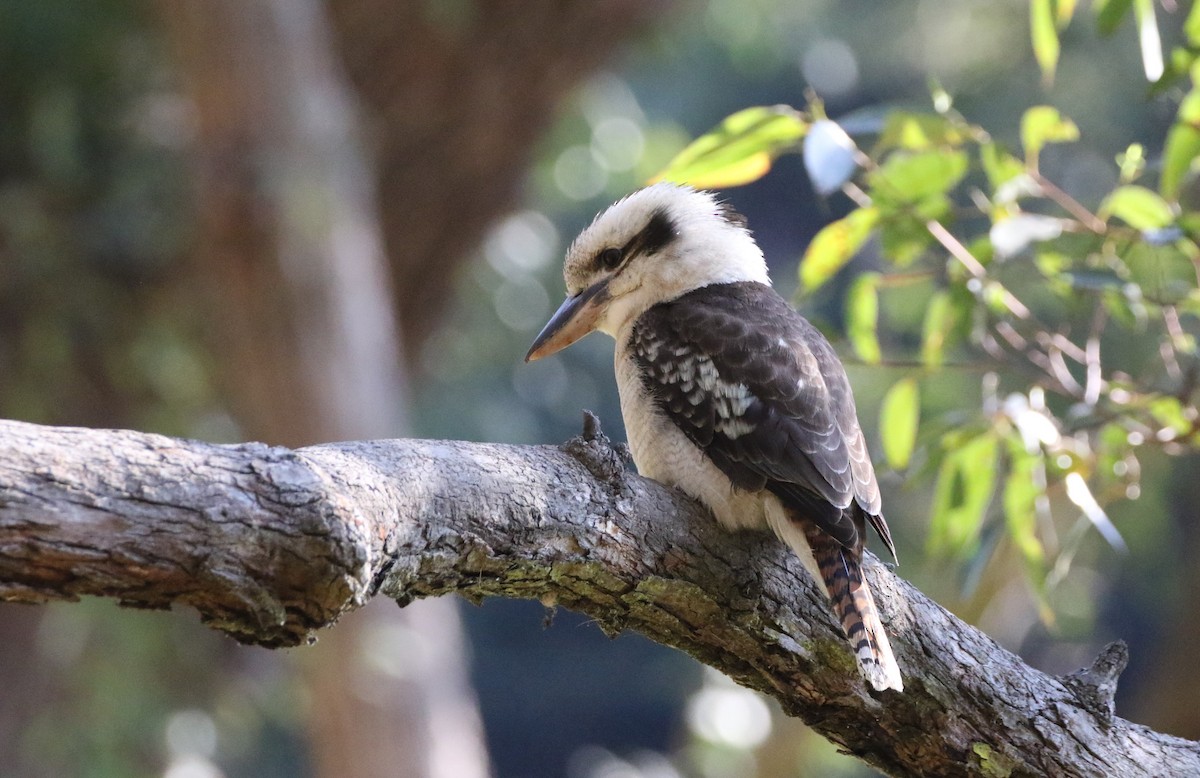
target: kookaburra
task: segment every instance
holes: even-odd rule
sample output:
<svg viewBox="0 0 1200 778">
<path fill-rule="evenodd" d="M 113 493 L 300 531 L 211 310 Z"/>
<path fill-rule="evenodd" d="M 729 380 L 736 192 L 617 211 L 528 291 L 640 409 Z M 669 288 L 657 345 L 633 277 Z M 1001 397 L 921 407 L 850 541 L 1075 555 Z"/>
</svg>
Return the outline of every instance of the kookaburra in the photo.
<svg viewBox="0 0 1200 778">
<path fill-rule="evenodd" d="M 876 689 L 903 689 L 900 674 L 861 568 L 866 523 L 872 525 L 894 556 L 894 546 L 881 511 L 880 494 L 844 369 L 828 341 L 772 288 L 764 258 L 740 214 L 708 193 L 661 182 L 635 192 L 602 212 L 569 247 L 563 267 L 568 297 L 534 341 L 526 361 L 550 355 L 596 329 L 616 339 L 615 371 L 630 450 L 640 474 L 677 488 L 705 504 L 726 529 L 769 528 L 790 547 L 824 588 L 868 682 Z"/>
</svg>

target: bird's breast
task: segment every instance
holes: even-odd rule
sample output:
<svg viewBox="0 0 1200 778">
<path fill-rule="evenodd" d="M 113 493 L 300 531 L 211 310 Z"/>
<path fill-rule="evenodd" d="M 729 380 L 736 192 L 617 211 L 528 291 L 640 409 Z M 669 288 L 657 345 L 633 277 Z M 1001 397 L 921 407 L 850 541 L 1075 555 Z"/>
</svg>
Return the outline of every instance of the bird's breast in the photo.
<svg viewBox="0 0 1200 778">
<path fill-rule="evenodd" d="M 779 502 L 768 492 L 751 492 L 737 489 L 726 475 L 660 410 L 642 382 L 637 363 L 622 347 L 616 351 L 615 370 L 622 412 L 629 446 L 639 474 L 677 488 L 706 505 L 724 527 L 731 530 L 768 527 L 765 512 L 771 507 L 767 504 Z"/>
</svg>

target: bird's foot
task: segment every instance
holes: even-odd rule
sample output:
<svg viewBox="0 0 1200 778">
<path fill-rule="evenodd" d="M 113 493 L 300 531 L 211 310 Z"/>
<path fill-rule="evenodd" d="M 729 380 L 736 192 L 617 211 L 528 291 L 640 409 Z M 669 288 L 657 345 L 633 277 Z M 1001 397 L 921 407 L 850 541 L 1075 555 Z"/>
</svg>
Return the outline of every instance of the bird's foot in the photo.
<svg viewBox="0 0 1200 778">
<path fill-rule="evenodd" d="M 599 418 L 592 411 L 584 410 L 583 427 L 581 433 L 562 444 L 561 448 L 584 465 L 597 478 L 604 481 L 616 483 L 622 480 L 631 457 L 627 446 L 622 443 L 614 445 L 602 431 Z"/>
</svg>

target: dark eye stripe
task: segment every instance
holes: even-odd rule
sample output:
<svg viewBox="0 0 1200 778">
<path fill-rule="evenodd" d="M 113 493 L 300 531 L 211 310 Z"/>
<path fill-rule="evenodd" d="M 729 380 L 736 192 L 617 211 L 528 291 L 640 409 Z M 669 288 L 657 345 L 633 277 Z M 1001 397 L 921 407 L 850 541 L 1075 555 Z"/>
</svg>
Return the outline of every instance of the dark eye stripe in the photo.
<svg viewBox="0 0 1200 778">
<path fill-rule="evenodd" d="M 634 238 L 631 242 L 637 244 L 637 252 L 652 255 L 660 251 L 676 239 L 677 235 L 675 224 L 662 208 L 654 211 L 646 225 Z"/>
<path fill-rule="evenodd" d="M 622 247 L 608 247 L 600 251 L 594 258 L 593 265 L 596 270 L 613 270 L 638 255 L 653 255 L 662 250 L 676 239 L 678 235 L 675 225 L 664 209 L 657 209 L 651 215 L 645 226 Z"/>
</svg>

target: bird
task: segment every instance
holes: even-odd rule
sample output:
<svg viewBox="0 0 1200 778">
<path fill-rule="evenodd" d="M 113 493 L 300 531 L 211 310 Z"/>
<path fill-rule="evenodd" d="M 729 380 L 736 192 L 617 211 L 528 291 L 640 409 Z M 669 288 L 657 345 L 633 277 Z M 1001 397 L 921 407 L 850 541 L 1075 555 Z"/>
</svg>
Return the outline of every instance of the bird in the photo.
<svg viewBox="0 0 1200 778">
<path fill-rule="evenodd" d="M 773 289 L 762 252 L 739 211 L 710 192 L 663 181 L 636 190 L 598 214 L 568 247 L 563 268 L 567 297 L 529 347 L 526 362 L 552 355 L 595 330 L 615 339 L 614 369 L 630 452 L 639 474 L 680 490 L 705 505 L 726 530 L 770 529 L 790 548 L 825 591 L 867 682 L 876 690 L 903 690 L 902 678 L 862 568 L 866 524 L 872 526 L 894 558 L 895 546 L 881 510 L 880 492 L 845 370 L 829 341 Z"/>
</svg>

